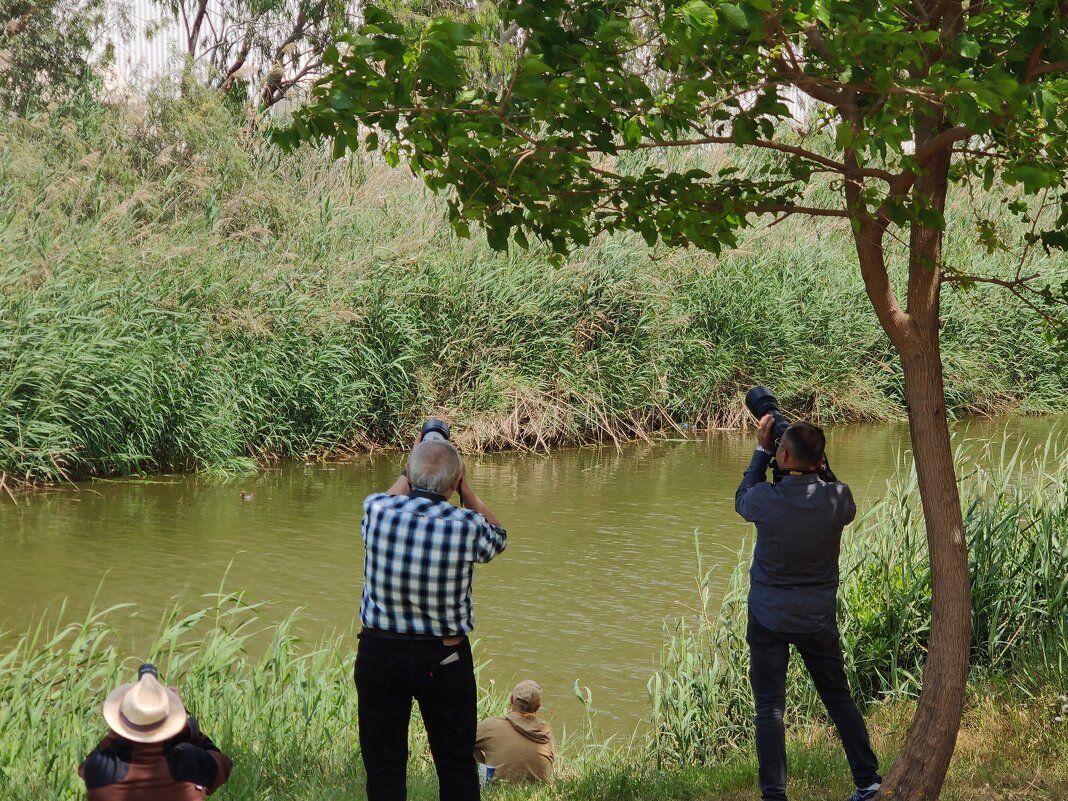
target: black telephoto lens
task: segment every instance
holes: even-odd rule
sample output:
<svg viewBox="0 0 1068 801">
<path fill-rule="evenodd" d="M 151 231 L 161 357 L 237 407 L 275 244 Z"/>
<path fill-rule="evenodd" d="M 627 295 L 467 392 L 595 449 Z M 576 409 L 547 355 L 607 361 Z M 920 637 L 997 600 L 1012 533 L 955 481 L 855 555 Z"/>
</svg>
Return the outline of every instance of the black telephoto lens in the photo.
<svg viewBox="0 0 1068 801">
<path fill-rule="evenodd" d="M 772 430 L 773 438 L 777 443 L 790 425 L 783 415 L 775 397 L 766 386 L 757 386 L 748 391 L 745 398 L 746 405 L 751 414 L 758 420 L 769 413 L 774 419 Z"/>
<path fill-rule="evenodd" d="M 144 674 L 149 673 L 158 678 L 158 671 L 155 665 L 151 663 L 142 663 L 138 670 L 138 679 L 140 679 Z"/>
<path fill-rule="evenodd" d="M 430 418 L 424 424 L 421 430 L 422 437 L 422 441 L 439 440 L 449 440 L 450 428 L 448 424 L 444 421 L 436 418 Z"/>
</svg>

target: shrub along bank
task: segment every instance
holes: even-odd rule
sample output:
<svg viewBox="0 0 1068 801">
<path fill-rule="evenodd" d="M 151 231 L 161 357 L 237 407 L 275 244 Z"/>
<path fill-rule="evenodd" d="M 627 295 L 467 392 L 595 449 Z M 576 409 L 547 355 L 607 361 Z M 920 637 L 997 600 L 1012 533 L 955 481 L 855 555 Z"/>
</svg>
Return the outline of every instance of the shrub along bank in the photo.
<svg viewBox="0 0 1068 801">
<path fill-rule="evenodd" d="M 849 237 L 840 226 L 791 221 L 753 233 L 729 256 L 650 249 L 633 237 L 600 238 L 557 269 L 539 251 L 494 254 L 479 239 L 457 240 L 444 222 L 442 206 L 409 175 L 357 158 L 336 163 L 312 149 L 285 158 L 267 144 L 253 123 L 215 94 L 176 100 L 159 93 L 142 106 L 109 109 L 86 99 L 32 119 L 3 119 L 0 129 L 0 475 L 30 482 L 154 470 L 244 470 L 263 458 L 322 454 L 407 442 L 424 415 L 448 415 L 466 448 L 533 447 L 640 436 L 678 424 L 700 427 L 740 423 L 744 388 L 769 383 L 789 410 L 828 422 L 902 415 L 901 371 L 864 295 Z M 1034 315 L 993 287 L 979 286 L 964 294 L 947 290 L 944 334 L 947 395 L 953 413 L 1064 409 L 1067 388 Z M 948 256 L 962 266 L 1012 270 L 976 249 Z M 1039 267 L 1068 276 L 1064 263 Z"/>
</svg>

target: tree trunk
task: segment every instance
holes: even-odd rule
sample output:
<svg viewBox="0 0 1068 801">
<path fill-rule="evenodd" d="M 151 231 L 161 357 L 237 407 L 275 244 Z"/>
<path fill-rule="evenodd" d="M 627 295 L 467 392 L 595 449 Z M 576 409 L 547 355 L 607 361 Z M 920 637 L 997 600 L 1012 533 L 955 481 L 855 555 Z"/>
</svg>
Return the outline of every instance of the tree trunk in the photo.
<svg viewBox="0 0 1068 801">
<path fill-rule="evenodd" d="M 901 354 L 913 449 L 926 528 L 931 567 L 932 598 L 931 629 L 920 697 L 909 734 L 883 785 L 881 797 L 898 801 L 932 801 L 938 797 L 953 753 L 963 711 L 969 662 L 971 631 L 971 609 L 968 558 L 953 457 L 944 404 L 944 391 L 937 328 L 909 342 Z"/>
<path fill-rule="evenodd" d="M 925 523 L 931 570 L 931 625 L 920 699 L 908 736 L 883 786 L 881 797 L 904 801 L 933 801 L 938 798 L 952 757 L 963 712 L 969 665 L 971 634 L 971 605 L 968 555 L 948 426 L 940 351 L 941 230 L 916 221 L 911 227 L 906 319 L 894 343 L 902 360 L 911 438 Z M 940 212 L 944 212 L 951 155 L 948 145 L 933 156 L 914 186 L 914 200 Z M 917 147 L 937 137 L 942 122 L 940 109 L 917 113 L 916 136 Z"/>
</svg>

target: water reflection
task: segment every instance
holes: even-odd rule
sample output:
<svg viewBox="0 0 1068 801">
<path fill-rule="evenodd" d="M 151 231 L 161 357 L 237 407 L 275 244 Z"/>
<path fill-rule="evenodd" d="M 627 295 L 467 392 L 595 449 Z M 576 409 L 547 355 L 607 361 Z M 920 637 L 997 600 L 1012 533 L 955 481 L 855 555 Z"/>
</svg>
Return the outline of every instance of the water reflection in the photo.
<svg viewBox="0 0 1068 801">
<path fill-rule="evenodd" d="M 733 512 L 733 493 L 753 446 L 752 434 L 714 433 L 701 440 L 560 451 L 550 455 L 496 454 L 472 460 L 468 476 L 511 532 L 505 555 L 475 571 L 476 631 L 482 657 L 490 662 L 483 675 L 503 693 L 519 678 L 535 677 L 545 689 L 545 705 L 558 726 L 581 727 L 584 712 L 572 689 L 576 681 L 591 689 L 597 725 L 604 733 L 631 732 L 647 711 L 645 685 L 660 656 L 663 620 L 685 614 L 696 599 L 694 533 L 699 530 L 706 566 L 713 567 L 713 592 L 722 593 L 749 527 Z M 286 465 L 246 480 L 221 482 L 185 477 L 154 477 L 146 481 L 98 482 L 74 492 L 49 493 L 0 506 L 0 539 L 8 569 L 0 594 L 0 627 L 22 632 L 33 617 L 69 598 L 69 615 L 81 616 L 99 590 L 98 605 L 137 602 L 135 617 L 119 619 L 124 648 L 133 654 L 144 648 L 163 610 L 177 598 L 191 605 L 220 588 L 248 590 L 249 600 L 271 600 L 278 619 L 296 607 L 307 608 L 301 630 L 311 638 L 350 629 L 357 610 L 363 565 L 358 526 L 362 497 L 391 484 L 401 464 L 401 455 L 389 453 L 339 465 Z M 828 452 L 836 473 L 851 484 L 862 511 L 881 497 L 899 456 L 908 446 L 905 425 L 844 426 L 828 431 Z M 1066 429 L 1064 417 L 969 421 L 956 425 L 958 438 L 1040 447 L 1049 432 Z"/>
</svg>

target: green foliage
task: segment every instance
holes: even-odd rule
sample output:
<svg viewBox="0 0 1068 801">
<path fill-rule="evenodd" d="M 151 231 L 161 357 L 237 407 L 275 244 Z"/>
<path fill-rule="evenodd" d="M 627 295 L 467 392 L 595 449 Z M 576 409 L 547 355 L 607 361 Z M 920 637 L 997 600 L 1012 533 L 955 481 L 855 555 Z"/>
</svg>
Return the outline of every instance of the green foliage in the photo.
<svg viewBox="0 0 1068 801">
<path fill-rule="evenodd" d="M 0 5 L 0 110 L 20 115 L 45 108 L 50 103 L 63 102 L 84 87 L 92 77 L 91 51 L 95 36 L 101 29 L 105 0 L 1 0 Z"/>
<path fill-rule="evenodd" d="M 161 675 L 176 686 L 206 732 L 237 764 L 229 782 L 214 796 L 221 801 L 357 801 L 365 797 L 356 732 L 356 701 L 352 678 L 352 640 L 348 634 L 309 644 L 293 637 L 300 620 L 291 616 L 275 627 L 259 617 L 267 610 L 234 595 L 221 595 L 198 611 L 174 609 L 164 617 L 149 652 L 161 665 Z M 99 710 L 108 690 L 133 678 L 144 653 L 126 658 L 114 645 L 122 636 L 126 609 L 91 612 L 82 622 L 41 624 L 17 638 L 7 634 L 0 657 L 0 788 L 7 801 L 74 800 L 85 796 L 75 768 L 106 730 Z M 566 741 L 558 753 L 555 781 L 549 785 L 497 785 L 491 792 L 499 801 L 676 801 L 741 798 L 752 795 L 757 765 L 749 747 L 700 766 L 663 769 L 643 753 L 641 737 L 634 744 L 609 746 L 593 741 Z M 1063 784 L 1068 729 L 1053 721 L 1048 696 L 1023 705 L 1008 695 L 979 702 L 969 721 L 946 801 L 965 801 L 992 787 L 1053 797 Z M 791 797 L 804 801 L 819 801 L 848 792 L 839 744 L 826 728 L 812 725 L 790 738 Z M 434 801 L 439 795 L 418 715 L 413 717 L 407 796 L 415 801 Z M 877 743 L 897 738 L 901 704 L 868 721 Z M 479 715 L 497 714 L 502 701 L 483 694 L 479 700 Z M 1038 759 L 1048 765 L 1037 778 L 1032 767 Z"/>
<path fill-rule="evenodd" d="M 848 217 L 857 236 L 877 248 L 898 229 L 945 229 L 942 199 L 947 181 L 1006 191 L 990 214 L 962 208 L 956 213 L 973 216 L 980 243 L 995 249 L 1006 243 L 988 232 L 1012 215 L 1048 248 L 1064 246 L 1068 222 L 1068 39 L 1059 1 L 973 3 L 965 7 L 852 0 L 776 4 L 766 0 L 719 2 L 700 0 L 556 0 L 501 5 L 500 24 L 517 26 L 521 43 L 500 81 L 485 84 L 472 73 L 470 54 L 500 49 L 488 25 L 439 17 L 415 33 L 386 10 L 367 7 L 364 27 L 348 40 L 348 51 L 329 55 L 328 71 L 288 127 L 274 133 L 285 149 L 311 139 L 332 142 L 335 156 L 360 149 L 380 150 L 392 166 L 403 160 L 432 190 L 449 192 L 449 221 L 465 237 L 477 222 L 495 250 L 540 239 L 559 255 L 584 246 L 600 232 L 633 231 L 651 244 L 693 245 L 715 253 L 737 245 L 739 232 L 762 214 Z M 683 170 L 660 159 L 636 167 L 621 156 L 631 151 L 724 148 L 765 150 L 771 155 L 756 172 L 738 171 L 735 159 L 703 159 Z M 1019 272 L 1008 285 L 1031 300 L 1043 287 Z M 814 177 L 836 175 L 834 194 L 813 192 Z M 1063 305 L 1046 315 L 1055 332 L 1064 330 Z M 884 268 L 868 249 L 866 275 L 882 274 Z"/>
<path fill-rule="evenodd" d="M 960 459 L 963 465 L 964 518 L 971 557 L 970 571 L 975 613 L 972 624 L 971 657 L 973 687 L 996 686 L 1010 696 L 1034 697 L 1056 695 L 1068 683 L 1068 474 L 1059 458 L 1065 447 L 1063 439 L 1051 438 L 1033 455 L 1000 451 L 991 470 L 979 466 L 992 458 Z M 926 553 L 916 480 L 910 465 L 903 463 L 885 498 L 851 528 L 843 543 L 843 567 L 838 616 L 849 683 L 856 697 L 868 705 L 918 696 L 929 635 L 931 607 L 930 563 Z M 752 698 L 748 684 L 748 651 L 745 640 L 748 557 L 739 563 L 722 604 L 709 593 L 709 573 L 699 586 L 699 618 L 679 621 L 667 634 L 661 669 L 649 683 L 655 729 L 652 747 L 657 764 L 709 764 L 751 739 Z M 800 659 L 794 658 L 788 676 L 788 719 L 794 724 L 826 720 L 823 708 Z"/>
<path fill-rule="evenodd" d="M 1066 184 L 1068 127 L 1068 43 L 1056 2 L 998 2 L 970 8 L 964 22 L 912 14 L 898 3 L 808 2 L 781 9 L 766 0 L 735 3 L 588 0 L 503 5 L 500 19 L 523 30 L 523 43 L 501 85 L 479 88 L 468 70 L 465 52 L 497 47 L 487 28 L 438 18 L 414 35 L 385 10 L 368 7 L 365 26 L 313 92 L 314 102 L 298 111 L 291 127 L 276 134 L 283 146 L 319 137 L 355 150 L 362 136 L 366 146 L 403 159 L 435 189 L 451 189 L 458 201 L 449 214 L 457 230 L 478 219 L 497 249 L 517 230 L 534 235 L 561 251 L 587 242 L 590 231 L 627 229 L 674 244 L 692 243 L 714 251 L 733 244 L 749 213 L 774 213 L 802 207 L 807 181 L 829 169 L 863 185 L 863 204 L 906 224 L 915 220 L 938 224 L 939 213 L 906 191 L 933 153 L 909 151 L 907 144 L 921 135 L 932 102 L 944 111 L 935 121 L 946 142 L 973 140 L 960 154 L 958 180 L 987 171 L 1030 194 Z M 651 165 L 637 175 L 613 169 L 612 157 L 627 150 L 713 143 L 773 148 L 782 155 L 759 176 L 739 178 L 731 172 L 675 172 Z M 792 135 L 781 123 L 794 121 L 788 86 L 829 105 L 800 124 L 815 130 L 830 125 L 835 135 L 823 143 Z"/>
<path fill-rule="evenodd" d="M 284 158 L 245 129 L 246 120 L 213 92 L 182 100 L 153 97 L 143 122 L 119 108 L 63 107 L 44 119 L 2 122 L 0 260 L 0 473 L 42 481 L 163 469 L 241 470 L 271 456 L 308 456 L 384 444 L 404 445 L 425 415 L 446 414 L 465 448 L 537 447 L 638 436 L 684 423 L 697 427 L 742 423 L 741 397 L 749 384 L 771 382 L 788 409 L 829 422 L 903 415 L 901 378 L 851 265 L 852 250 L 841 228 L 787 222 L 728 257 L 650 250 L 632 233 L 607 237 L 579 251 L 567 269 L 550 270 L 545 249 L 496 255 L 485 244 L 455 239 L 442 217 L 443 202 L 367 157 L 336 162 L 310 149 Z M 1006 304 L 993 287 L 979 286 L 969 295 L 950 295 L 944 345 L 950 409 L 955 413 L 1064 409 L 1068 391 L 1040 327 L 1021 303 Z M 959 249 L 951 257 L 966 268 L 979 264 L 1011 274 L 1014 262 L 974 249 Z"/>
</svg>

